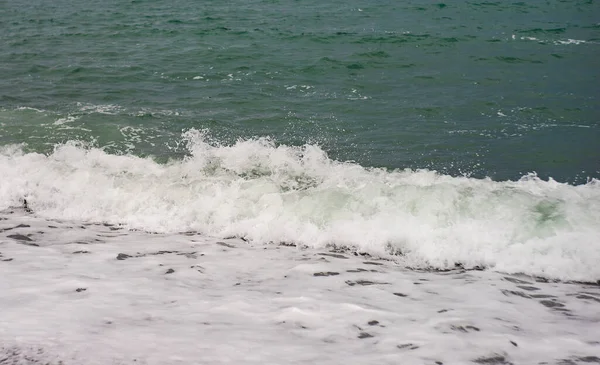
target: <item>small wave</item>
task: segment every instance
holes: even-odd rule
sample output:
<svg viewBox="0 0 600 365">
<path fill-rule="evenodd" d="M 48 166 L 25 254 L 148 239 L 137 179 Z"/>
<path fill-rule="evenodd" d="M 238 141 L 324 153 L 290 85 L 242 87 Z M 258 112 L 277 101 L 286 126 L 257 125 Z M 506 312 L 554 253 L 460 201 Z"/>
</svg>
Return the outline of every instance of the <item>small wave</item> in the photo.
<svg viewBox="0 0 600 365">
<path fill-rule="evenodd" d="M 522 40 L 531 41 L 535 41 L 541 44 L 544 44 L 551 43 L 555 45 L 577 45 L 582 44 L 589 43 L 588 41 L 584 40 L 571 39 L 561 40 L 548 40 L 540 39 L 535 37 L 527 36 L 523 36 L 519 38 Z M 515 39 L 515 37 L 513 34 L 512 38 Z"/>
<path fill-rule="evenodd" d="M 63 117 L 56 120 L 53 124 L 54 125 L 62 125 L 64 124 L 73 122 L 80 118 L 72 116 L 66 116 L 68 117 Z"/>
<path fill-rule="evenodd" d="M 553 43 L 556 44 L 560 44 L 564 45 L 573 44 L 577 45 L 585 43 L 587 43 L 588 42 L 584 40 L 568 39 L 566 40 L 558 40 Z"/>
</svg>

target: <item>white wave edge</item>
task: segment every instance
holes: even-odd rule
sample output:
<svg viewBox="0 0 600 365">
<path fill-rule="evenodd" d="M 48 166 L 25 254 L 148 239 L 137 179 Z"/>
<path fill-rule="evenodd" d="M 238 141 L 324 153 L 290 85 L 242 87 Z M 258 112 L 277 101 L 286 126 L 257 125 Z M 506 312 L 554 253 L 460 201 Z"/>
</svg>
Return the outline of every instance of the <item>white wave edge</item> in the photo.
<svg viewBox="0 0 600 365">
<path fill-rule="evenodd" d="M 600 185 L 597 180 L 577 186 L 542 180 L 530 174 L 517 181 L 494 182 L 490 180 L 440 175 L 433 171 L 389 171 L 331 160 L 317 145 L 300 147 L 277 146 L 269 139 L 240 140 L 230 147 L 208 142 L 206 133 L 193 130 L 183 135 L 191 155 L 186 159 L 162 164 L 130 155 L 118 156 L 73 142 L 58 146 L 51 155 L 24 153 L 17 145 L 0 149 L 0 208 L 17 205 L 24 197 L 36 214 L 45 218 L 121 223 L 131 228 L 155 232 L 176 232 L 192 230 L 215 237 L 242 236 L 256 242 L 291 242 L 312 247 L 322 247 L 333 244 L 379 255 L 387 255 L 391 252 L 402 253 L 397 259 L 412 267 L 452 268 L 457 262 L 469 267 L 484 266 L 505 272 L 516 272 L 566 280 L 597 281 L 600 276 Z"/>
</svg>

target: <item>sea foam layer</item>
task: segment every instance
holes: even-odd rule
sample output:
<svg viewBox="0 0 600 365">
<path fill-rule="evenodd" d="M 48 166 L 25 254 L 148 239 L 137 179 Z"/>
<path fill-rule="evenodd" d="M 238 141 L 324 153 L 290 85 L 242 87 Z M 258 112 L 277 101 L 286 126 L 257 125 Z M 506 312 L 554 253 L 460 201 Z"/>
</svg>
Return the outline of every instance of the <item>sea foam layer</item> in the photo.
<svg viewBox="0 0 600 365">
<path fill-rule="evenodd" d="M 599 286 L 583 284 L 557 284 L 523 276 L 484 271 L 454 270 L 442 273 L 407 270 L 393 262 L 319 249 L 303 249 L 247 243 L 240 239 L 219 239 L 187 233 L 152 234 L 99 224 L 48 221 L 18 209 L 0 212 L 0 363 L 6 365 L 60 364 L 65 365 L 151 365 L 226 364 L 263 365 L 278 364 L 360 365 L 435 364 L 597 364 L 600 351 L 598 318 Z"/>
<path fill-rule="evenodd" d="M 316 144 L 297 147 L 278 145 L 266 138 L 239 141 L 232 145 L 225 146 L 211 140 L 205 132 L 191 130 L 184 134 L 183 140 L 189 151 L 189 157 L 164 164 L 130 155 L 113 155 L 77 142 L 70 142 L 56 147 L 50 155 L 26 153 L 18 146 L 3 147 L 0 151 L 0 208 L 18 205 L 25 199 L 36 215 L 47 218 L 118 223 L 134 229 L 156 232 L 176 232 L 193 230 L 216 237 L 240 236 L 255 242 L 291 243 L 313 247 L 339 246 L 380 255 L 395 255 L 396 259 L 411 267 L 453 268 L 457 262 L 467 267 L 482 266 L 505 272 L 517 272 L 566 280 L 597 281 L 600 277 L 600 184 L 597 180 L 577 186 L 542 180 L 530 174 L 517 181 L 496 182 L 491 180 L 448 176 L 425 170 L 392 171 L 363 167 L 357 164 L 332 160 Z"/>
</svg>

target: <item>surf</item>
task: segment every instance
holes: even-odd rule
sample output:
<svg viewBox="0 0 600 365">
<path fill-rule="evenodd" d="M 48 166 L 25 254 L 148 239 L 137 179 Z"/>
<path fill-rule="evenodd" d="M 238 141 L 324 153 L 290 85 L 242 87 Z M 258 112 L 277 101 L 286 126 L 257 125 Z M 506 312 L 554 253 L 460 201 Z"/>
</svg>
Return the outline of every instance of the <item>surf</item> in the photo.
<svg viewBox="0 0 600 365">
<path fill-rule="evenodd" d="M 0 209 L 20 205 L 25 198 L 29 207 L 37 216 L 54 219 L 120 224 L 130 229 L 166 233 L 192 231 L 215 237 L 240 237 L 255 243 L 284 243 L 313 248 L 333 247 L 393 258 L 404 265 L 419 268 L 449 269 L 458 264 L 466 268 L 482 267 L 505 272 L 529 274 L 564 280 L 597 281 L 600 277 L 600 203 L 600 184 L 594 179 L 583 185 L 570 185 L 528 174 L 513 182 L 445 175 L 429 170 L 393 170 L 365 167 L 355 163 L 333 160 L 318 145 L 286 146 L 268 138 L 241 139 L 231 144 L 223 144 L 211 137 L 209 131 L 189 130 L 182 135 L 181 143 L 187 147 L 187 156 L 164 163 L 130 154 L 118 155 L 75 141 L 57 145 L 50 154 L 26 153 L 20 145 L 5 146 L 0 149 Z"/>
</svg>

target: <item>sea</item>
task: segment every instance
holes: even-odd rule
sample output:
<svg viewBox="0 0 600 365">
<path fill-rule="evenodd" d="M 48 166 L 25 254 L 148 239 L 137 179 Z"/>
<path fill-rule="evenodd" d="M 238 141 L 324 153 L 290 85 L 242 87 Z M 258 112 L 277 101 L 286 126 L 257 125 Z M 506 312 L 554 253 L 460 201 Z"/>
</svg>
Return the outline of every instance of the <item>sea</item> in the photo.
<svg viewBox="0 0 600 365">
<path fill-rule="evenodd" d="M 600 363 L 600 2 L 592 0 L 473 1 L 256 0 L 234 1 L 151 0 L 54 1 L 0 1 L 0 364 L 33 364 L 563 364 Z"/>
</svg>

